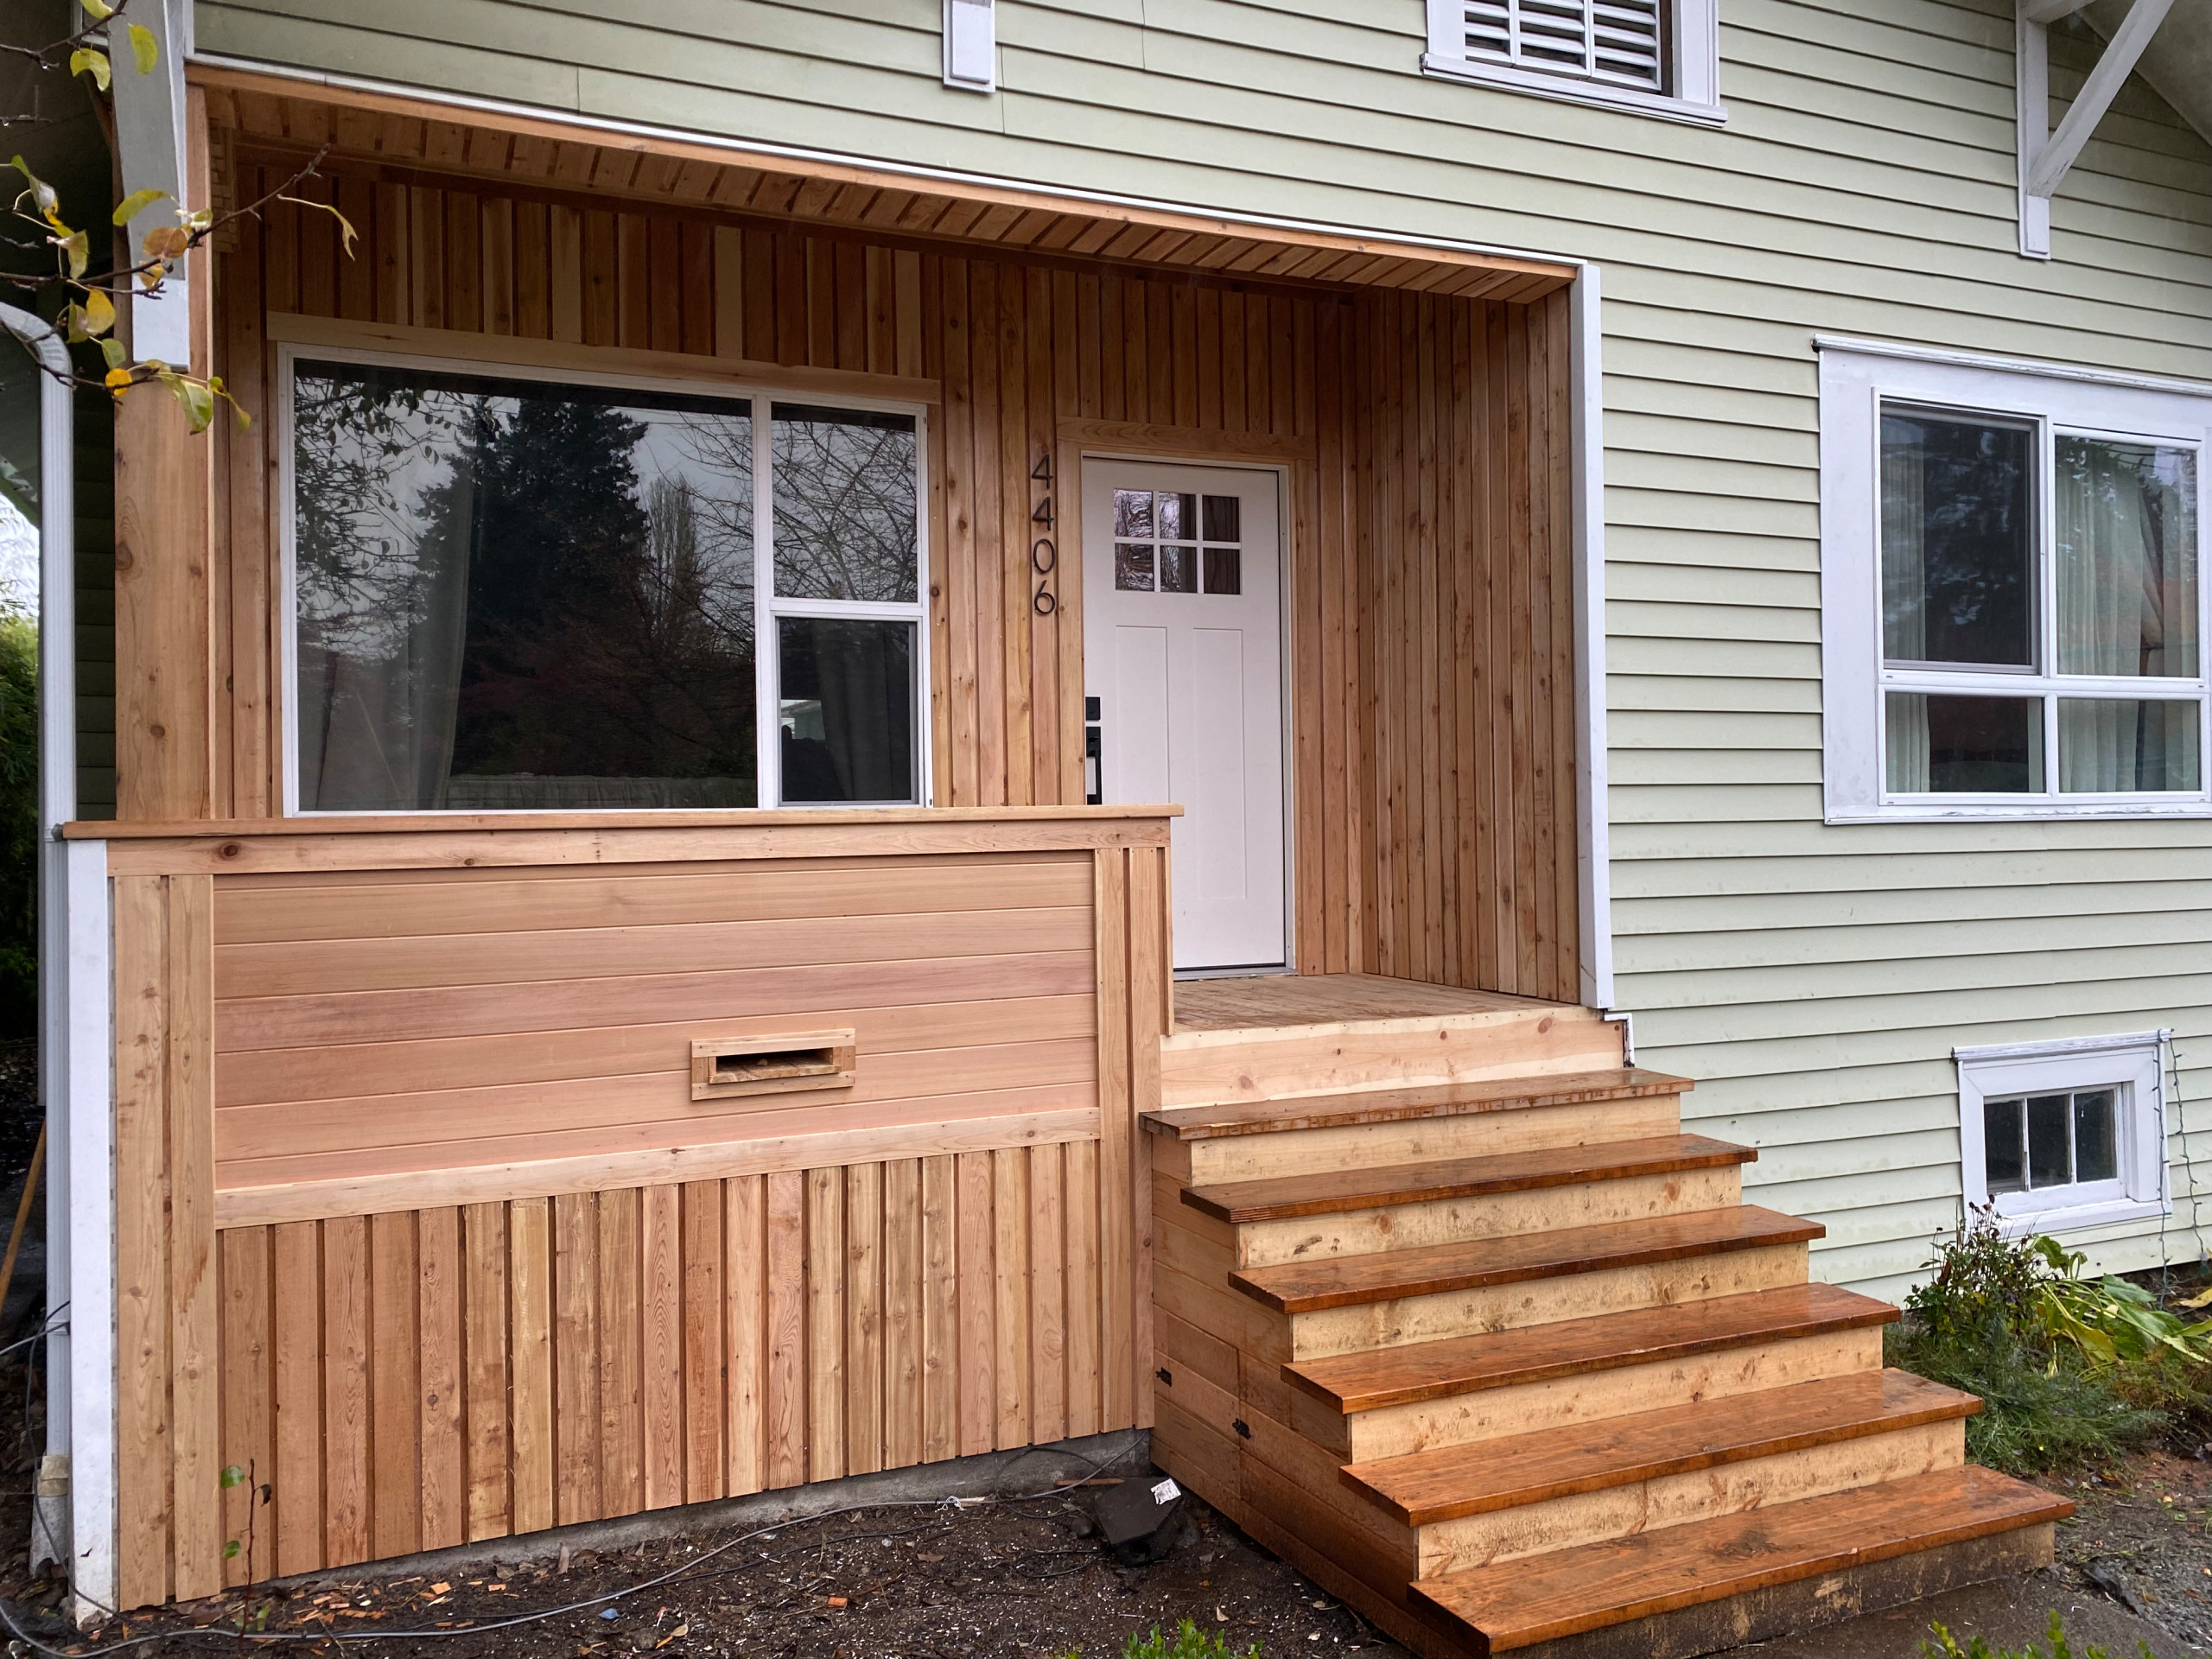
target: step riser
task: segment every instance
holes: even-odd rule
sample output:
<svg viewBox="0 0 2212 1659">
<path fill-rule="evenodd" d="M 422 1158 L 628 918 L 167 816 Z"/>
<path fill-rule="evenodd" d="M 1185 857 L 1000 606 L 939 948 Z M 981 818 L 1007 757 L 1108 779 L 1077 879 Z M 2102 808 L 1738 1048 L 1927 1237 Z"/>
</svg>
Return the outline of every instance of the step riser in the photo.
<svg viewBox="0 0 2212 1659">
<path fill-rule="evenodd" d="M 1877 1327 L 1815 1334 L 1643 1364 L 1605 1369 L 1345 1415 L 1298 1390 L 1291 1420 L 1301 1433 L 1351 1461 L 1364 1461 L 1548 1429 L 1573 1430 L 1577 1425 L 1806 1382 L 1878 1371 L 1882 1363 L 1882 1332 Z"/>
<path fill-rule="evenodd" d="M 1154 1166 L 1196 1186 L 1638 1140 L 1681 1133 L 1680 1096 L 1662 1095 L 1565 1105 L 1522 1108 L 1409 1121 L 1234 1135 L 1181 1143 L 1154 1136 Z"/>
<path fill-rule="evenodd" d="M 1619 1268 L 1290 1315 L 1290 1346 L 1294 1362 L 1723 1296 L 1747 1294 L 1804 1282 L 1808 1274 L 1808 1249 L 1802 1243 L 1765 1246 L 1636 1267 Z"/>
<path fill-rule="evenodd" d="M 1419 1529 L 1420 1577 L 1427 1578 L 1735 1513 L 1831 1494 L 1908 1476 L 1959 1467 L 1964 1461 L 1964 1422 L 1955 1419 L 1873 1435 L 1440 1522 Z"/>
<path fill-rule="evenodd" d="M 1255 1031 L 1183 1033 L 1161 1040 L 1161 1103 L 1166 1108 L 1294 1098 L 1321 1094 L 1583 1071 L 1623 1064 L 1619 1027 L 1580 1008 L 1534 1010 Z"/>
<path fill-rule="evenodd" d="M 1731 1166 L 1420 1203 L 1236 1225 L 1236 1250 L 1240 1268 L 1359 1255 L 1734 1207 L 1741 1204 L 1741 1166 Z"/>
</svg>

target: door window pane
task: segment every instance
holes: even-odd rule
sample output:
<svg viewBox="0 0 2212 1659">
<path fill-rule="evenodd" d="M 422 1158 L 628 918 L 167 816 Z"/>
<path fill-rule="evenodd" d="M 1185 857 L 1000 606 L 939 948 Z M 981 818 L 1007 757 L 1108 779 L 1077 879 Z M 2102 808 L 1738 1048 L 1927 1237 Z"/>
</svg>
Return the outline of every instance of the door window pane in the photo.
<svg viewBox="0 0 2212 1659">
<path fill-rule="evenodd" d="M 779 404 L 773 407 L 772 425 L 774 581 L 779 597 L 910 603 L 916 600 L 918 582 L 917 423 L 908 416 Z"/>
<path fill-rule="evenodd" d="M 1154 533 L 1152 510 L 1153 496 L 1149 491 L 1117 490 L 1115 493 L 1115 535 L 1119 537 L 1138 540 L 1151 540 Z"/>
<path fill-rule="evenodd" d="M 2196 702 L 2060 699 L 2058 709 L 2061 789 L 2071 792 L 2194 791 L 2201 788 L 2200 706 Z"/>
<path fill-rule="evenodd" d="M 913 749 L 913 623 L 816 618 L 782 618 L 778 626 L 782 798 L 785 803 L 911 803 L 918 798 Z"/>
<path fill-rule="evenodd" d="M 1160 493 L 1156 497 L 1156 533 L 1161 540 L 1195 540 L 1198 539 L 1198 497 L 1190 493 Z"/>
<path fill-rule="evenodd" d="M 751 412 L 745 402 L 304 360 L 295 368 L 293 426 L 298 794 L 305 810 L 750 806 L 756 799 Z"/>
<path fill-rule="evenodd" d="M 2115 1096 L 2113 1090 L 2078 1092 L 2073 1098 L 2075 1127 L 2075 1179 L 2080 1183 L 2118 1179 Z"/>
<path fill-rule="evenodd" d="M 1115 586 L 1118 591 L 1153 591 L 1154 587 L 1155 550 L 1148 546 L 1117 543 L 1115 551 Z"/>
<path fill-rule="evenodd" d="M 2038 793 L 2044 790 L 2042 703 L 2035 699 L 1891 692 L 1885 701 L 1887 788 L 1897 793 Z"/>
<path fill-rule="evenodd" d="M 2061 435 L 2055 442 L 2058 671 L 2075 674 L 2191 677 L 2199 673 L 2196 458 L 2193 451 Z"/>
<path fill-rule="evenodd" d="M 2028 427 L 1885 410 L 1881 422 L 1881 550 L 1885 658 L 1890 660 L 2032 667 L 2033 432 Z"/>
<path fill-rule="evenodd" d="M 1986 1191 L 1992 1195 L 2024 1191 L 2026 1185 L 2024 1129 L 2024 1103 L 2018 1099 L 1984 1102 L 1984 1119 Z"/>
<path fill-rule="evenodd" d="M 1214 594 L 1236 594 L 1241 593 L 1241 550 L 1234 547 L 1208 547 L 1205 551 L 1205 592 Z"/>
<path fill-rule="evenodd" d="M 1196 593 L 1198 586 L 1198 548 L 1170 544 L 1160 548 L 1159 587 L 1160 592 Z"/>
<path fill-rule="evenodd" d="M 1237 496 L 1209 494 L 1203 498 L 1203 538 L 1209 542 L 1241 542 L 1241 499 Z"/>
</svg>

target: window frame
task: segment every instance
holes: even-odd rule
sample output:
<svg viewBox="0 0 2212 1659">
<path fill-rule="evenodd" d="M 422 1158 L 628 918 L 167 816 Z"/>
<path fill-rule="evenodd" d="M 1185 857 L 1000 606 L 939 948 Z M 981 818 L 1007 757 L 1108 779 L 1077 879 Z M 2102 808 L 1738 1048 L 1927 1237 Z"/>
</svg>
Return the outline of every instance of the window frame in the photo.
<svg viewBox="0 0 2212 1659">
<path fill-rule="evenodd" d="M 477 359 L 423 352 L 285 341 L 277 344 L 275 444 L 278 460 L 280 652 L 278 698 L 282 745 L 282 813 L 288 817 L 536 816 L 609 816 L 601 808 L 308 810 L 299 802 L 296 516 L 293 419 L 297 365 L 302 360 L 690 397 L 709 397 L 749 404 L 753 425 L 757 805 L 730 812 L 866 810 L 890 806 L 934 805 L 930 606 L 931 449 L 927 405 L 898 398 L 873 398 L 768 378 L 648 374 Z M 915 421 L 916 598 L 911 602 L 788 598 L 774 590 L 772 412 L 777 404 L 903 415 Z M 787 806 L 782 799 L 779 620 L 792 618 L 905 620 L 914 626 L 912 716 L 916 798 L 910 802 L 804 802 Z M 647 817 L 695 809 L 638 806 L 619 810 Z"/>
<path fill-rule="evenodd" d="M 1959 1047 L 1953 1051 L 1958 1077 L 1962 1194 L 1970 1210 L 1990 1206 L 1999 1228 L 2010 1236 L 2079 1230 L 2164 1216 L 2172 1209 L 2166 1183 L 2164 1090 L 2171 1032 L 2162 1030 L 2122 1035 Z M 2108 1088 L 2113 1090 L 2119 1179 L 1991 1196 L 1987 1189 L 1985 1103 L 1996 1099 Z"/>
<path fill-rule="evenodd" d="M 1648 116 L 1712 126 L 1724 125 L 1728 116 L 1719 98 L 1719 0 L 1663 0 L 1662 36 L 1668 89 L 1662 92 L 1586 77 L 1564 70 L 1535 70 L 1469 57 L 1465 54 L 1464 10 L 1459 0 L 1427 0 L 1427 47 L 1420 63 L 1423 74 Z"/>
<path fill-rule="evenodd" d="M 1977 822 L 2212 817 L 2212 387 L 1863 341 L 1818 339 L 1820 383 L 1824 810 L 1828 823 L 1943 820 Z M 1891 664 L 1884 655 L 1880 533 L 1880 433 L 1885 410 L 2030 426 L 2034 430 L 2033 626 L 2036 662 L 2030 669 Z M 2062 435 L 2192 449 L 2196 455 L 2198 675 L 2160 677 L 2066 675 L 2056 672 L 2055 476 L 2056 442 Z M 1890 691 L 2041 698 L 2044 790 L 2012 795 L 1891 791 L 1887 785 L 1885 697 Z M 2064 792 L 2057 744 L 2058 702 L 2070 696 L 2193 702 L 2197 707 L 2200 788 L 2190 791 Z"/>
</svg>

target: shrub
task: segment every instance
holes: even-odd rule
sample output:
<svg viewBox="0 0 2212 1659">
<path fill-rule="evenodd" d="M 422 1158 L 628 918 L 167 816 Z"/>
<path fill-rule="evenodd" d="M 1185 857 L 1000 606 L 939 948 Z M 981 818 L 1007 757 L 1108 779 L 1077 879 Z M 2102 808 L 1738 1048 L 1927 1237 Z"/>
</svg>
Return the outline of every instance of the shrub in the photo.
<svg viewBox="0 0 2212 1659">
<path fill-rule="evenodd" d="M 1131 1635 L 1125 1644 L 1122 1659 L 1261 1659 L 1262 1649 L 1256 1643 L 1242 1650 L 1231 1648 L 1224 1637 L 1201 1630 L 1191 1619 L 1185 1618 L 1172 1636 L 1164 1636 L 1156 1625 L 1145 1636 Z M 1065 1659 L 1082 1659 L 1079 1651 L 1065 1656 Z"/>
<path fill-rule="evenodd" d="M 2081 1278 L 2082 1260 L 2048 1239 L 2007 1240 L 1987 1210 L 1980 1210 L 1961 1235 L 1940 1246 L 1932 1280 L 1907 1297 L 1908 1322 L 1891 1335 L 1891 1363 L 1982 1396 L 1986 1409 L 1966 1426 L 1970 1456 L 2010 1472 L 2028 1473 L 2112 1455 L 2185 1421 L 2195 1426 L 2212 1408 L 2212 1374 L 2202 1362 L 2212 1322 L 2191 1325 L 2126 1280 Z"/>
<path fill-rule="evenodd" d="M 1933 1640 L 1923 1641 L 1920 1649 L 1922 1659 L 2046 1659 L 2046 1649 L 2037 1643 L 2023 1649 L 1993 1647 L 1983 1637 L 1975 1636 L 1963 1647 L 1941 1623 L 1930 1625 Z M 2055 1610 L 2050 1613 L 2048 1632 L 2050 1645 L 2047 1659 L 2120 1659 L 2101 1646 L 2092 1643 L 2076 1654 L 2065 1635 L 2060 1613 Z M 2147 1643 L 2139 1643 L 2138 1659 L 2156 1659 Z"/>
</svg>

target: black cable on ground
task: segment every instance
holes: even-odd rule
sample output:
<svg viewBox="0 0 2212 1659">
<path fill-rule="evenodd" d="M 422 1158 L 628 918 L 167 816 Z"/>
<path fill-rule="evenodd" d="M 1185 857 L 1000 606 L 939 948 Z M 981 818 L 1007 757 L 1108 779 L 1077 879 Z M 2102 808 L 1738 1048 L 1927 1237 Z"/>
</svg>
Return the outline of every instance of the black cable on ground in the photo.
<svg viewBox="0 0 2212 1659">
<path fill-rule="evenodd" d="M 1039 1491 L 1001 1496 L 960 1497 L 920 1500 L 887 1500 L 855 1504 L 783 1521 L 732 1537 L 676 1567 L 632 1585 L 569 1603 L 475 1624 L 408 1630 L 260 1632 L 217 1626 L 155 1632 L 91 1648 L 61 1648 L 42 1641 L 22 1627 L 16 1605 L 0 1599 L 0 1619 L 15 1638 L 47 1659 L 98 1659 L 164 1643 L 203 1640 L 272 1645 L 435 1640 L 482 1635 L 539 1623 L 599 1607 L 692 1576 L 698 1567 L 747 1542 L 800 1526 L 871 1510 L 927 1509 L 954 1514 L 968 1510 L 1012 1504 L 1064 1495 L 1069 1485 L 1063 1484 Z M 1123 1459 L 1136 1446 L 1134 1430 L 1124 1446 L 1107 1458 L 1090 1462 L 1085 1479 Z M 812 1541 L 783 1554 L 789 1555 L 842 1540 Z M 887 1534 L 851 1535 L 855 1541 Z M 741 1571 L 733 1567 L 709 1578 Z M 112 1615 L 115 1611 L 96 1602 L 91 1604 Z"/>
</svg>

